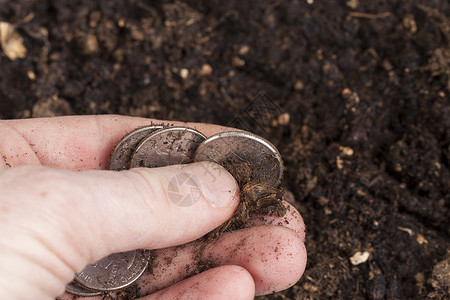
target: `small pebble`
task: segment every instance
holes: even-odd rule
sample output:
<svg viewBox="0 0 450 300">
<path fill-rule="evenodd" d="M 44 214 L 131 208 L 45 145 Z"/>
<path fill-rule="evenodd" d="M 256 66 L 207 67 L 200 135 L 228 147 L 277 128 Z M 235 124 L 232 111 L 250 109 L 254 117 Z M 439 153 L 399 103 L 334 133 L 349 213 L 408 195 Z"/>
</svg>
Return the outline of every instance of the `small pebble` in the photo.
<svg viewBox="0 0 450 300">
<path fill-rule="evenodd" d="M 239 52 L 240 55 L 244 55 L 248 53 L 250 49 L 249 46 L 245 45 L 244 45 L 240 47 Z"/>
<path fill-rule="evenodd" d="M 288 125 L 290 121 L 290 117 L 289 113 L 286 112 L 286 113 L 281 114 L 278 118 L 278 123 L 283 126 Z"/>
<path fill-rule="evenodd" d="M 297 80 L 294 85 L 294 89 L 297 90 L 303 90 L 304 88 L 304 84 L 302 80 Z"/>
<path fill-rule="evenodd" d="M 212 74 L 213 69 L 212 68 L 209 64 L 203 64 L 199 73 L 202 76 L 208 75 Z"/>
<path fill-rule="evenodd" d="M 342 151 L 343 155 L 348 156 L 352 156 L 354 153 L 353 149 L 349 147 L 341 146 L 340 149 Z"/>
<path fill-rule="evenodd" d="M 186 79 L 189 75 L 189 70 L 185 68 L 183 68 L 180 70 L 180 74 L 181 78 Z"/>
<path fill-rule="evenodd" d="M 342 169 L 343 167 L 343 161 L 341 157 L 339 156 L 337 156 L 336 159 L 336 164 L 338 169 Z"/>
<path fill-rule="evenodd" d="M 424 238 L 426 237 L 422 236 L 424 235 L 418 234 L 417 235 L 416 241 L 421 245 L 424 244 L 428 244 L 428 240 Z"/>
<path fill-rule="evenodd" d="M 351 257 L 350 258 L 350 262 L 354 265 L 358 265 L 363 263 L 367 261 L 370 255 L 369 252 L 366 251 L 362 252 L 358 251 Z"/>
<path fill-rule="evenodd" d="M 232 58 L 232 65 L 235 67 L 241 67 L 245 65 L 245 61 L 242 59 L 236 56 Z"/>
<path fill-rule="evenodd" d="M 403 19 L 402 23 L 405 28 L 409 30 L 412 34 L 416 33 L 418 28 L 413 15 L 411 14 L 406 14 Z"/>
<path fill-rule="evenodd" d="M 26 56 L 27 50 L 24 44 L 24 41 L 21 35 L 17 32 L 15 28 L 12 24 L 5 22 L 0 22 L 0 44 L 2 49 L 4 53 L 10 60 L 14 60 L 19 58 L 23 58 Z"/>
<path fill-rule="evenodd" d="M 329 199 L 323 196 L 321 196 L 320 198 L 319 196 L 318 203 L 323 206 L 327 204 L 328 204 L 329 200 Z"/>
<path fill-rule="evenodd" d="M 83 52 L 86 54 L 91 55 L 95 54 L 99 52 L 99 46 L 98 41 L 96 35 L 92 32 L 90 32 L 85 38 L 83 42 Z"/>
<path fill-rule="evenodd" d="M 36 76 L 34 72 L 30 70 L 27 72 L 28 79 L 29 78 L 31 80 L 35 80 Z"/>
<path fill-rule="evenodd" d="M 351 0 L 347 1 L 346 5 L 351 8 L 354 9 L 356 9 L 359 5 L 359 0 Z"/>
</svg>

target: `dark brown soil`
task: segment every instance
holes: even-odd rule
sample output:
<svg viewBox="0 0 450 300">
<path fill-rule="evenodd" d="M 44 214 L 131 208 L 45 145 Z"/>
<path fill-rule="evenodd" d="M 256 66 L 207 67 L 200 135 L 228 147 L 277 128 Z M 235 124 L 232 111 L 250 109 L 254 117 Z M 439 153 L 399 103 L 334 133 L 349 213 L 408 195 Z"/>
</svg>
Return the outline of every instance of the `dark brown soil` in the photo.
<svg viewBox="0 0 450 300">
<path fill-rule="evenodd" d="M 417 0 L 337 1 L 300 0 L 284 1 L 147 1 L 143 0 L 73 1 L 1 0 L 0 20 L 15 25 L 27 50 L 24 58 L 12 61 L 0 51 L 0 118 L 16 118 L 76 114 L 115 113 L 165 119 L 231 124 L 252 130 L 272 141 L 281 152 L 286 165 L 284 186 L 290 199 L 301 212 L 307 225 L 308 264 L 304 277 L 291 289 L 265 298 L 276 299 L 381 299 L 444 298 L 448 289 L 448 275 L 438 273 L 449 269 L 445 260 L 449 249 L 450 181 L 450 3 L 446 0 L 422 1 Z M 369 260 L 354 266 L 349 259 L 358 251 L 370 253 Z"/>
</svg>

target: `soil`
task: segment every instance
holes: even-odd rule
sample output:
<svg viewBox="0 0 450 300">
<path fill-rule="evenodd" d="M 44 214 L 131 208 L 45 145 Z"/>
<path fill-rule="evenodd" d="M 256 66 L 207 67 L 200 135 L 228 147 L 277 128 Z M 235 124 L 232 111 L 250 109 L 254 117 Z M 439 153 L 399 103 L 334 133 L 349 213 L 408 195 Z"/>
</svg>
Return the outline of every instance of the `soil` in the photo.
<svg viewBox="0 0 450 300">
<path fill-rule="evenodd" d="M 0 55 L 0 118 L 16 118 L 79 114 L 115 113 L 163 119 L 208 122 L 250 129 L 270 140 L 280 151 L 286 165 L 283 186 L 286 196 L 303 215 L 307 228 L 308 265 L 303 278 L 290 289 L 260 299 L 384 299 L 445 298 L 449 293 L 450 136 L 450 3 L 446 0 L 422 1 L 415 0 L 339 1 L 290 0 L 226 1 L 148 1 L 142 0 L 74 1 L 0 0 L 0 20 L 13 25 L 17 32 L 0 38 L 3 49 Z M 16 48 L 6 45 L 15 40 Z M 356 260 L 358 252 L 363 259 Z"/>
</svg>

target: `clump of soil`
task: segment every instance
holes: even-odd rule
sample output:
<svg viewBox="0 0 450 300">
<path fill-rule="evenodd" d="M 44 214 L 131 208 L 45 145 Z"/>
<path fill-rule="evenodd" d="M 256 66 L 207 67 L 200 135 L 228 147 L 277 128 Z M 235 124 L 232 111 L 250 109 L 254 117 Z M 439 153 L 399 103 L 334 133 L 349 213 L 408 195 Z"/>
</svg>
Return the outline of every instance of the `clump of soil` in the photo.
<svg viewBox="0 0 450 300">
<path fill-rule="evenodd" d="M 260 183 L 250 182 L 240 186 L 240 200 L 238 208 L 232 217 L 222 225 L 211 232 L 207 236 L 215 239 L 220 237 L 224 233 L 230 231 L 241 229 L 247 227 L 247 222 L 258 216 L 265 215 L 283 217 L 286 213 L 286 207 L 282 204 L 282 200 L 284 199 L 282 190 L 277 188 L 268 187 Z"/>
<path fill-rule="evenodd" d="M 139 298 L 139 293 L 140 289 L 137 283 L 134 283 L 130 285 L 118 292 L 117 296 L 117 300 L 124 300 L 135 299 Z"/>
<path fill-rule="evenodd" d="M 433 268 L 432 275 L 433 277 L 431 283 L 435 290 L 433 294 L 434 297 L 441 297 L 443 298 L 450 295 L 450 253 L 445 259 L 437 263 Z"/>
<path fill-rule="evenodd" d="M 282 190 L 277 187 L 272 187 L 268 184 L 259 180 L 259 173 L 266 173 L 263 169 L 267 166 L 252 166 L 245 162 L 229 160 L 224 163 L 223 167 L 231 173 L 238 183 L 240 191 L 240 203 L 234 215 L 225 223 L 207 235 L 208 238 L 218 238 L 225 232 L 241 229 L 246 227 L 249 220 L 261 215 L 269 215 L 283 217 L 286 213 L 286 208 L 282 203 L 284 196 Z"/>
</svg>

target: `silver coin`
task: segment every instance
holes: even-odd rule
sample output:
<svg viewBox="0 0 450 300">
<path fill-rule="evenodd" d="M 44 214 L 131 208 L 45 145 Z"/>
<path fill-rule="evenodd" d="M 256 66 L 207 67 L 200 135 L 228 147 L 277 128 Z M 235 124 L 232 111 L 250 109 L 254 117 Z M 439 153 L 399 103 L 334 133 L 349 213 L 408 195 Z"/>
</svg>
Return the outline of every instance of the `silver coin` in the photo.
<svg viewBox="0 0 450 300">
<path fill-rule="evenodd" d="M 283 164 L 280 153 L 270 142 L 254 134 L 238 131 L 231 131 L 217 134 L 210 137 L 200 144 L 195 155 L 194 161 L 213 161 L 223 166 L 236 178 L 242 180 L 268 184 L 267 185 L 275 188 L 281 181 L 283 170 Z M 251 171 L 247 178 L 242 178 L 242 168 L 236 167 L 236 164 L 245 164 Z"/>
<path fill-rule="evenodd" d="M 72 282 L 66 285 L 66 292 L 76 295 L 81 296 L 97 296 L 102 295 L 102 293 L 97 291 L 91 291 L 80 286 L 75 283 L 77 282 Z"/>
<path fill-rule="evenodd" d="M 193 162 L 195 151 L 201 142 L 203 142 L 206 138 L 203 134 L 192 128 L 180 126 L 161 129 L 152 133 L 142 141 L 137 147 L 132 156 L 130 167 L 132 168 L 139 167 L 159 167 L 177 164 L 184 164 Z"/>
<path fill-rule="evenodd" d="M 138 279 L 146 269 L 148 264 L 148 251 L 142 250 L 133 250 L 133 251 L 117 253 L 108 256 L 94 263 L 89 265 L 82 271 L 75 276 L 76 283 L 86 288 L 96 291 L 111 291 L 123 288 L 129 285 Z"/>
<path fill-rule="evenodd" d="M 151 125 L 135 129 L 123 137 L 117 144 L 113 150 L 111 154 L 110 161 L 110 170 L 114 170 L 118 171 L 122 170 L 129 169 L 132 155 L 135 149 L 142 140 L 150 134 L 155 131 L 163 128 L 163 126 Z"/>
</svg>

